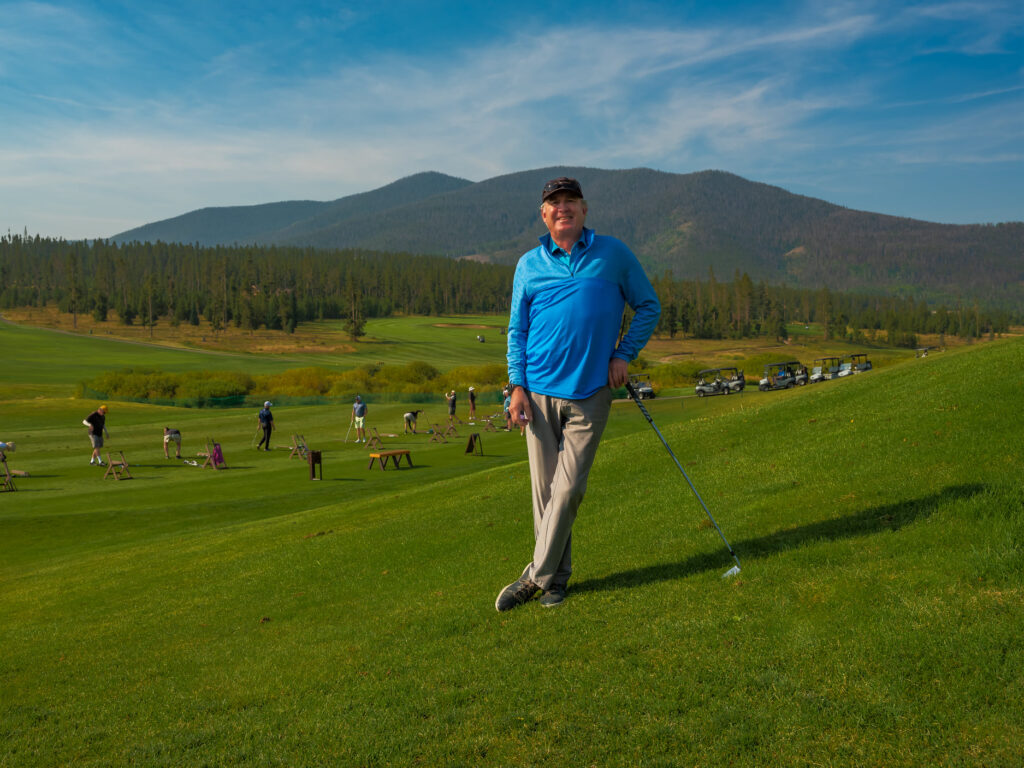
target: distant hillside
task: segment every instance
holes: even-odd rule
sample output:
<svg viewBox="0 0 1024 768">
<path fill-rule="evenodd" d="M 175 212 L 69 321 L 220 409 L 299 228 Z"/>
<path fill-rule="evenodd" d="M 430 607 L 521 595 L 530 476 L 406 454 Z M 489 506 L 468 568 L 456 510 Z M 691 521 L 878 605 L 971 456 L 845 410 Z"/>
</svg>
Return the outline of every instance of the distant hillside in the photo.
<svg viewBox="0 0 1024 768">
<path fill-rule="evenodd" d="M 116 235 L 111 239 L 118 243 L 139 242 L 166 242 L 197 243 L 210 246 L 214 245 L 245 244 L 259 241 L 264 235 L 284 227 L 297 220 L 308 218 L 328 204 L 312 201 L 291 201 L 249 206 L 215 207 L 200 209 L 176 217 L 145 225 Z"/>
<path fill-rule="evenodd" d="M 852 210 L 716 170 L 676 175 L 647 169 L 616 171 L 586 168 L 554 167 L 515 173 L 475 183 L 437 173 L 420 173 L 376 190 L 327 203 L 295 202 L 231 208 L 209 208 L 119 234 L 114 241 L 155 240 L 224 244 L 254 242 L 334 248 L 355 247 L 391 251 L 478 258 L 510 264 L 545 231 L 538 215 L 539 191 L 546 180 L 562 174 L 579 178 L 590 205 L 589 226 L 627 241 L 652 275 L 668 270 L 680 278 L 706 278 L 711 268 L 720 280 L 730 280 L 737 269 L 759 280 L 805 288 L 827 286 L 835 290 L 924 296 L 932 301 L 980 300 L 990 305 L 1019 306 L 1024 302 L 1024 224 L 945 225 Z"/>
<path fill-rule="evenodd" d="M 443 192 L 471 185 L 470 181 L 432 172 L 407 177 L 373 191 L 353 195 L 329 202 L 305 201 L 292 201 L 249 206 L 213 207 L 196 210 L 176 217 L 145 225 L 115 235 L 111 239 L 117 243 L 140 242 L 169 242 L 196 243 L 207 246 L 281 242 L 292 237 L 301 237 L 304 232 L 315 231 L 365 217 L 381 210 L 405 206 Z"/>
</svg>

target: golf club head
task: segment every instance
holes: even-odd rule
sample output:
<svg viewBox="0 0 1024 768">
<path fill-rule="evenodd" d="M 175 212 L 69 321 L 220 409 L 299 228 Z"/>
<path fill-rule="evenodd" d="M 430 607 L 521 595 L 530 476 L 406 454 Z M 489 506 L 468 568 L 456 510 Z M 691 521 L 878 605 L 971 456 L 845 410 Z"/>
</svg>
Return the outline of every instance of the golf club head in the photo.
<svg viewBox="0 0 1024 768">
<path fill-rule="evenodd" d="M 740 574 L 740 567 L 737 565 L 731 568 L 725 573 L 724 573 L 722 577 L 723 579 L 731 577 Z"/>
</svg>

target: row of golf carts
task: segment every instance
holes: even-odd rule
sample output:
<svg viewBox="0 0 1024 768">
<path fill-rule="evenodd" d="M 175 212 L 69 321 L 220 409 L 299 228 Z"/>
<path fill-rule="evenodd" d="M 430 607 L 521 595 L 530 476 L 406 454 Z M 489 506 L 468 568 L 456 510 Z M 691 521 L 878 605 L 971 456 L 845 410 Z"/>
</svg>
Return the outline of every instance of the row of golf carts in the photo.
<svg viewBox="0 0 1024 768">
<path fill-rule="evenodd" d="M 764 374 L 758 384 L 758 390 L 763 391 L 791 388 L 861 373 L 872 369 L 872 365 L 865 353 L 851 355 L 849 359 L 830 357 L 816 359 L 810 371 L 800 361 L 786 361 L 768 364 L 764 368 Z M 695 389 L 697 396 L 727 395 L 740 392 L 746 387 L 744 372 L 733 367 L 700 370 Z"/>
<path fill-rule="evenodd" d="M 837 357 L 826 357 L 813 360 L 814 364 L 809 373 L 806 366 L 797 361 L 791 361 L 769 364 L 764 368 L 764 376 L 759 383 L 759 390 L 764 391 L 789 388 L 841 378 L 872 370 L 872 364 L 865 353 L 852 354 L 848 359 Z"/>
<path fill-rule="evenodd" d="M 810 383 L 815 383 L 836 378 L 841 378 L 872 370 L 872 364 L 865 353 L 851 354 L 848 360 L 837 357 L 829 357 L 816 359 L 809 378 Z"/>
</svg>

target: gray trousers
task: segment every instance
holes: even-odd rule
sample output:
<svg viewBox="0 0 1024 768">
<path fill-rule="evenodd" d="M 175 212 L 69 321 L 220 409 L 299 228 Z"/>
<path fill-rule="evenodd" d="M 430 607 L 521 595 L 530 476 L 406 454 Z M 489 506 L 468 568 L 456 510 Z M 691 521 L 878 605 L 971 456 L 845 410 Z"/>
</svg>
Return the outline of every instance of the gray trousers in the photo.
<svg viewBox="0 0 1024 768">
<path fill-rule="evenodd" d="M 535 543 L 533 559 L 524 572 L 543 590 L 557 586 L 565 587 L 571 574 L 571 530 L 586 489 L 588 477 L 600 440 L 608 419 L 612 399 L 611 390 L 606 387 L 585 400 L 566 400 L 533 393 L 529 393 L 533 417 L 526 436 L 531 474 Z"/>
</svg>

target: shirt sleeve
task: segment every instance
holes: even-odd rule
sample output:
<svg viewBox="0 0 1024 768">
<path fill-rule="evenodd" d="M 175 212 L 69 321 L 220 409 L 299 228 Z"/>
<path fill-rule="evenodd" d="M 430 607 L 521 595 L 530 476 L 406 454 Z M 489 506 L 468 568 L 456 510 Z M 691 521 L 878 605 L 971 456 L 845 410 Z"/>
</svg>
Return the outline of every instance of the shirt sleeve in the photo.
<svg viewBox="0 0 1024 768">
<path fill-rule="evenodd" d="M 528 334 L 529 314 L 529 301 L 526 293 L 524 271 L 521 261 L 515 272 L 512 295 L 509 324 L 507 330 L 507 356 L 509 381 L 511 385 L 526 385 L 525 369 L 526 365 L 526 343 Z"/>
<path fill-rule="evenodd" d="M 648 341 L 657 324 L 661 310 L 659 299 L 651 284 L 635 256 L 629 251 L 625 278 L 622 287 L 626 301 L 635 313 L 630 323 L 628 332 L 622 339 L 613 355 L 629 362 L 634 360 Z"/>
</svg>

